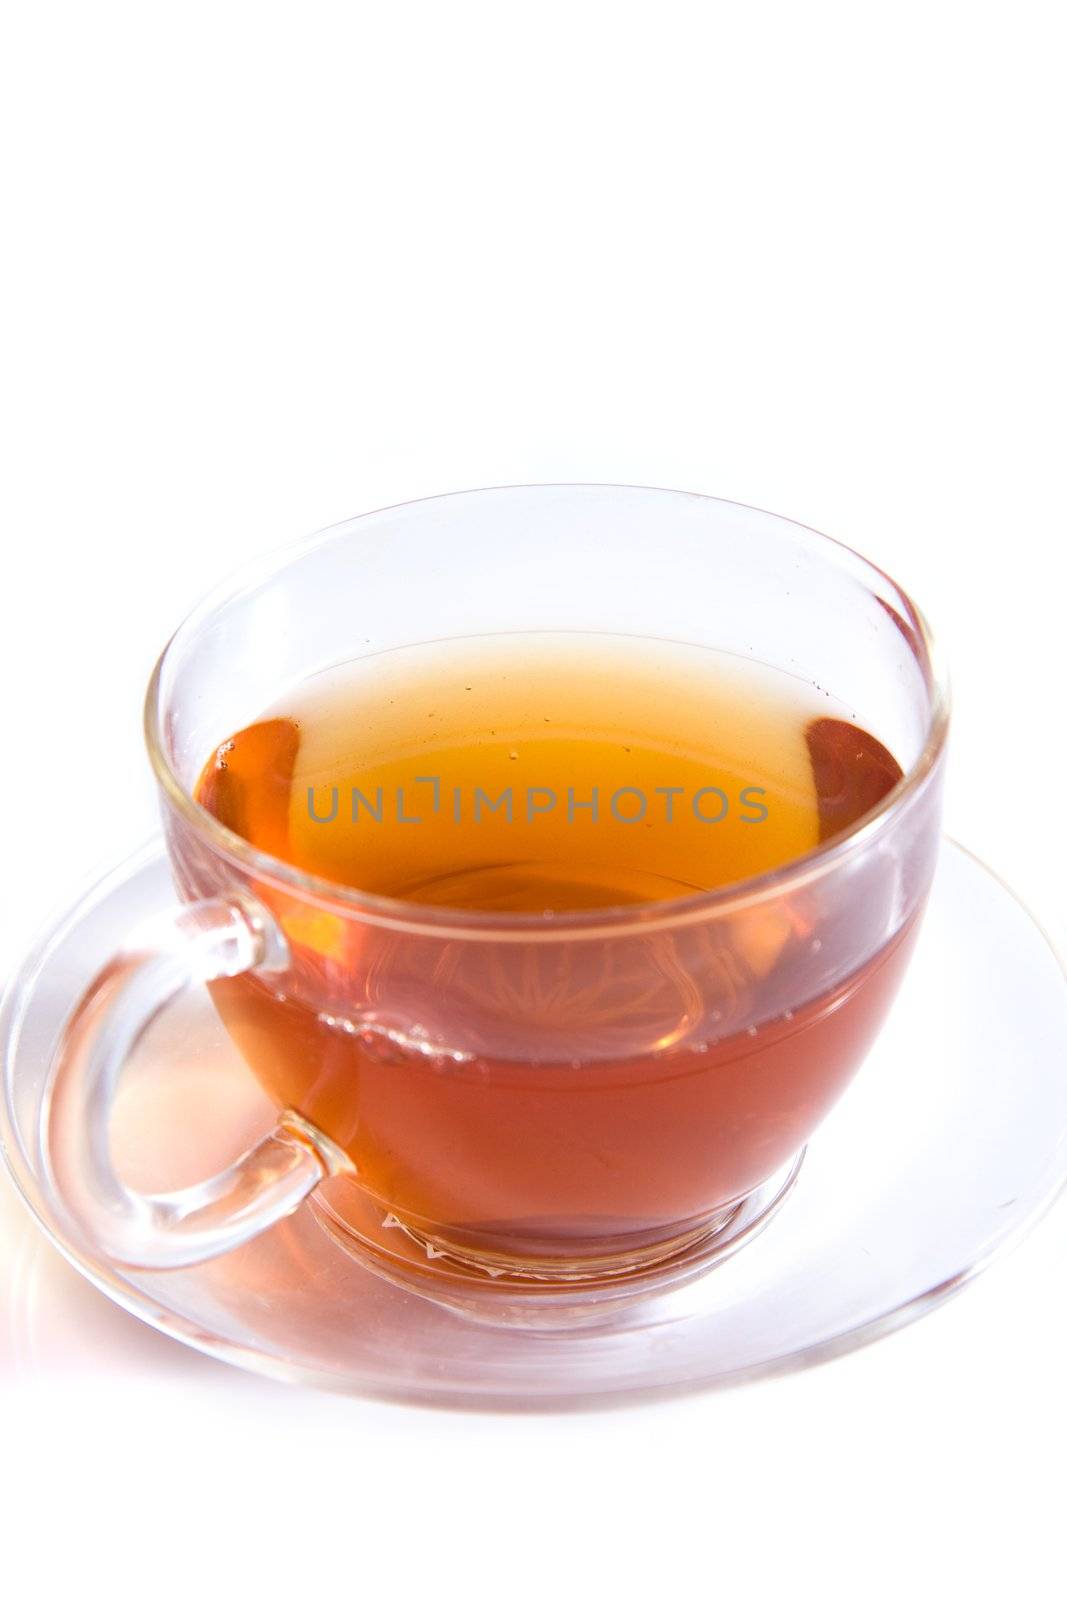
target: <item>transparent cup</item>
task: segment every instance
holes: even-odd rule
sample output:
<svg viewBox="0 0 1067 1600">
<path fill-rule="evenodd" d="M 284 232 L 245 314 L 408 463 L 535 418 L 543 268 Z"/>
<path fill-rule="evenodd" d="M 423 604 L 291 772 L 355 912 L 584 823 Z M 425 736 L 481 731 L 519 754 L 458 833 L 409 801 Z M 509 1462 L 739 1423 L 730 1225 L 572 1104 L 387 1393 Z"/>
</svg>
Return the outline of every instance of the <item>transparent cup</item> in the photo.
<svg viewBox="0 0 1067 1600">
<path fill-rule="evenodd" d="M 889 1008 L 910 954 L 936 860 L 948 698 L 922 615 L 892 579 L 843 546 L 777 516 L 692 494 L 628 487 L 560 485 L 476 491 L 420 501 L 357 518 L 244 571 L 191 614 L 164 650 L 147 693 L 146 732 L 181 911 L 133 933 L 103 967 L 70 1018 L 54 1063 L 41 1134 L 52 1195 L 94 1250 L 130 1267 L 182 1267 L 232 1250 L 309 1199 L 336 1238 L 382 1270 L 446 1300 L 458 1281 L 520 1297 L 563 1288 L 595 1297 L 701 1270 L 752 1236 L 786 1194 L 806 1143 L 858 1067 Z M 644 905 L 543 916 L 448 909 L 370 895 L 307 874 L 229 831 L 192 797 L 209 752 L 297 683 L 339 661 L 432 640 L 543 631 L 663 638 L 734 653 L 827 686 L 901 762 L 902 781 L 856 824 L 788 865 L 720 890 Z M 122 1182 L 111 1159 L 108 1122 L 127 1056 L 150 1022 L 189 985 L 209 984 L 218 1012 L 279 1112 L 276 1129 L 225 1171 L 182 1192 L 146 1196 Z"/>
</svg>

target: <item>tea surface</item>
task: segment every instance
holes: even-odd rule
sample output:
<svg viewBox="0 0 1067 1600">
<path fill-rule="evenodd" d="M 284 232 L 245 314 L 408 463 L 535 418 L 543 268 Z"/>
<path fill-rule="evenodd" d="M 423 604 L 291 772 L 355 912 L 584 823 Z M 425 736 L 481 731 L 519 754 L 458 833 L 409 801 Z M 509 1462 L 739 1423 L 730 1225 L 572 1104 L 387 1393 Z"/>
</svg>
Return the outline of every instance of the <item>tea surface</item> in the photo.
<svg viewBox="0 0 1067 1600">
<path fill-rule="evenodd" d="M 220 745 L 203 770 L 196 797 L 222 821 L 257 846 L 309 872 L 371 893 L 468 909 L 547 913 L 657 901 L 716 888 L 783 865 L 854 822 L 894 787 L 901 770 L 890 753 L 823 691 L 768 666 L 694 646 L 619 637 L 535 634 L 434 643 L 378 655 L 323 671 Z"/>
</svg>

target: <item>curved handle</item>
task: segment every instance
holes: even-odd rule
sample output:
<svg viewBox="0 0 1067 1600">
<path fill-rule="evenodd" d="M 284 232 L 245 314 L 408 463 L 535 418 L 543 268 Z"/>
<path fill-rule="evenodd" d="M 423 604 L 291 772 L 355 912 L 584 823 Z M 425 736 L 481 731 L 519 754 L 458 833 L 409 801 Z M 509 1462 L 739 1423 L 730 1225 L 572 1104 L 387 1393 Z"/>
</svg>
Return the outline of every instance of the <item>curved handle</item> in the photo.
<svg viewBox="0 0 1067 1600">
<path fill-rule="evenodd" d="M 223 1171 L 201 1183 L 171 1193 L 148 1195 L 130 1190 L 115 1172 L 110 1151 L 110 1113 L 126 1058 L 152 1019 L 188 986 L 256 969 L 281 970 L 288 960 L 284 938 L 267 913 L 256 904 L 216 899 L 191 904 L 143 925 L 88 986 L 67 1024 L 54 1059 L 42 1119 L 42 1159 L 55 1191 L 93 1245 L 121 1264 L 144 1268 L 177 1268 L 212 1258 L 240 1245 L 294 1210 L 325 1176 L 354 1169 L 347 1156 L 327 1137 L 293 1111 L 283 1112 L 273 1131 Z"/>
</svg>

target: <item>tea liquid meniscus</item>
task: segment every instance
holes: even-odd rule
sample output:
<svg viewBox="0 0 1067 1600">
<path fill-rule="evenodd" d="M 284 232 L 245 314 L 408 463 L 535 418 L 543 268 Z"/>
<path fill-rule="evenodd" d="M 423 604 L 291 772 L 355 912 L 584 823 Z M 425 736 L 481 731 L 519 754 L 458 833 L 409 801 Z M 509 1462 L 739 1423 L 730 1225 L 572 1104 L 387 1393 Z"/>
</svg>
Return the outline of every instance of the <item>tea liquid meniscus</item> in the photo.
<svg viewBox="0 0 1067 1600">
<path fill-rule="evenodd" d="M 893 757 L 822 691 L 777 669 L 693 646 L 605 637 L 529 635 L 427 645 L 391 652 L 323 671 L 221 744 L 204 769 L 196 796 L 215 816 L 254 845 L 312 874 L 378 895 L 475 911 L 556 912 L 657 901 L 721 887 L 790 862 L 856 820 L 891 790 L 901 773 Z"/>
</svg>

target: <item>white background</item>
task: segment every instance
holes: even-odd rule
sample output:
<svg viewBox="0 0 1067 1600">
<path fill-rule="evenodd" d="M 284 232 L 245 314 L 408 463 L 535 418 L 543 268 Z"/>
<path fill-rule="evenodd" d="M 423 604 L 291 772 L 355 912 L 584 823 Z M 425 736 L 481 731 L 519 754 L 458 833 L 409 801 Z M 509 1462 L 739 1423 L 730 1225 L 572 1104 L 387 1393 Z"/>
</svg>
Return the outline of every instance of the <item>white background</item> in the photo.
<svg viewBox="0 0 1067 1600">
<path fill-rule="evenodd" d="M 37 922 L 89 871 L 123 854 L 153 827 L 153 801 L 139 740 L 139 702 L 155 653 L 189 605 L 239 559 L 357 512 L 426 493 L 514 480 L 597 479 L 694 488 L 778 510 L 853 543 L 913 589 L 942 635 L 957 689 L 948 828 L 994 864 L 1063 938 L 1064 362 L 1063 67 L 1058 8 L 1034 4 L 512 4 L 34 4 L 7 9 L 0 68 L 5 233 L 0 757 L 0 974 L 10 969 Z M 815 1594 L 1059 1593 L 1067 1214 L 1062 1206 L 1011 1259 L 931 1319 L 832 1367 L 728 1393 L 578 1417 L 506 1418 L 395 1408 L 282 1389 L 177 1348 L 103 1301 L 40 1243 L 6 1184 L 0 1186 L 0 1467 L 4 1570 L 13 1595 L 80 1590 L 95 1575 L 110 1593 L 434 1592 L 454 1580 L 467 1592 L 779 1594 L 801 1581 Z"/>
</svg>

